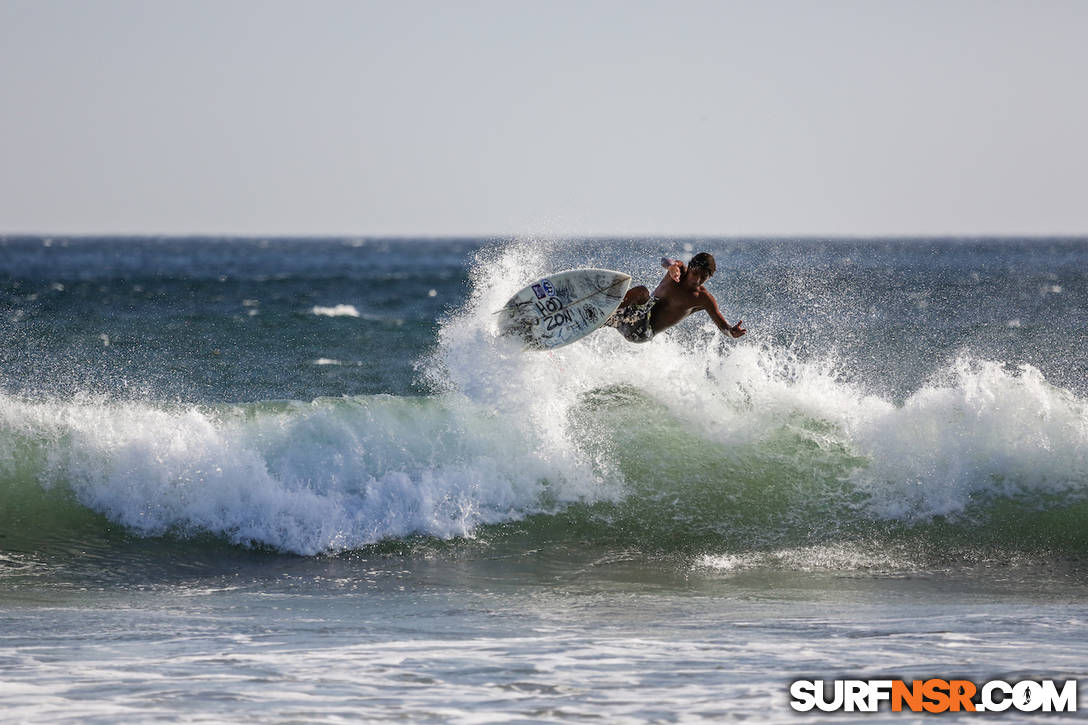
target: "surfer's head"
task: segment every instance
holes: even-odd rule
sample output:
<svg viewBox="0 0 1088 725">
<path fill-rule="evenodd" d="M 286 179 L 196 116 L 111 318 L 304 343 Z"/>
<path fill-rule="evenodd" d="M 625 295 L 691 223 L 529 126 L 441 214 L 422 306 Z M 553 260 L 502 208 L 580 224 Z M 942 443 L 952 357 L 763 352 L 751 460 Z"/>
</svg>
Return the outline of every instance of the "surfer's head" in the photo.
<svg viewBox="0 0 1088 725">
<path fill-rule="evenodd" d="M 695 255 L 690 261 L 687 266 L 687 270 L 688 274 L 698 274 L 701 278 L 698 284 L 701 284 L 711 277 L 716 272 L 716 263 L 713 256 L 706 252 L 702 252 Z"/>
</svg>

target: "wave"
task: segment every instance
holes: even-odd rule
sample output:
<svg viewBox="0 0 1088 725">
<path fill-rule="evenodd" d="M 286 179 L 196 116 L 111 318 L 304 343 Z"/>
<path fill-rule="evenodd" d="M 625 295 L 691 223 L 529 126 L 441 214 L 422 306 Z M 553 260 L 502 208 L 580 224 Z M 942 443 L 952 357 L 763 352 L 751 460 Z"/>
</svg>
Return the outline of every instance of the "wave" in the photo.
<svg viewBox="0 0 1088 725">
<path fill-rule="evenodd" d="M 42 518 L 53 517 L 59 490 L 73 501 L 142 536 L 214 534 L 243 545 L 257 544 L 301 554 L 346 550 L 418 532 L 441 538 L 469 535 L 480 524 L 509 520 L 572 499 L 558 468 L 506 424 L 452 396 L 426 399 L 364 396 L 354 398 L 174 409 L 108 401 L 30 402 L 0 397 L 0 480 L 17 504 L 5 513 L 21 517 L 21 528 L 38 529 Z"/>
<path fill-rule="evenodd" d="M 169 406 L 86 397 L 60 401 L 0 397 L 0 523 L 26 546 L 64 531 L 117 527 L 141 537 L 210 535 L 235 543 L 306 555 L 344 551 L 418 535 L 437 541 L 466 537 L 492 543 L 520 540 L 612 545 L 652 552 L 686 552 L 719 569 L 797 560 L 779 551 L 826 552 L 828 546 L 860 547 L 872 553 L 913 541 L 912 549 L 980 546 L 1088 552 L 1088 401 L 1047 382 L 1037 369 L 973 357 L 968 352 L 899 403 L 849 383 L 831 360 L 806 361 L 774 345 L 721 339 L 710 325 L 697 322 L 638 347 L 606 329 L 562 350 L 530 354 L 497 335 L 493 313 L 526 279 L 569 264 L 545 244 L 513 244 L 478 253 L 468 302 L 443 320 L 433 353 L 418 363 L 418 372 L 437 392 L 427 397 L 366 396 L 210 406 Z"/>
</svg>

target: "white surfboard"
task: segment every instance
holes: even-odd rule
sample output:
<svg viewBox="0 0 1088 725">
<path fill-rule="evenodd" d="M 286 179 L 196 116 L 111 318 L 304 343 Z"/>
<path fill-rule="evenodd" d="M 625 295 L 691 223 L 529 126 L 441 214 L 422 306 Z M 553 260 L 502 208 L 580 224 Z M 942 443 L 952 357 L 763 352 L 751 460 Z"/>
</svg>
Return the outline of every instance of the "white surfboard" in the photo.
<svg viewBox="0 0 1088 725">
<path fill-rule="evenodd" d="M 572 343 L 600 327 L 618 307 L 630 285 L 631 277 L 623 273 L 605 269 L 576 269 L 558 273 L 532 282 L 513 296 L 498 313 L 500 334 L 516 337 L 526 342 L 526 348 L 539 349 L 552 349 Z"/>
</svg>

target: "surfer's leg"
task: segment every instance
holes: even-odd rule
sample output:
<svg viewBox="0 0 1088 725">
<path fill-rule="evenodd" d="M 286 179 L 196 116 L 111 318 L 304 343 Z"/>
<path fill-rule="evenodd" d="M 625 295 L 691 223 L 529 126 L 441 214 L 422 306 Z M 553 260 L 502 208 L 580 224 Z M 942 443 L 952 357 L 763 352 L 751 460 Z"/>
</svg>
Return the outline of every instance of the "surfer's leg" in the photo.
<svg viewBox="0 0 1088 725">
<path fill-rule="evenodd" d="M 653 331 L 649 324 L 649 316 L 656 299 L 652 299 L 646 287 L 640 287 L 630 291 L 636 292 L 635 299 L 643 298 L 641 301 L 632 301 L 626 306 L 619 307 L 610 317 L 605 324 L 613 327 L 630 342 L 640 343 L 649 341 L 653 336 Z M 637 294 L 640 289 L 643 294 Z"/>
<path fill-rule="evenodd" d="M 619 307 L 620 309 L 625 308 L 631 305 L 641 305 L 646 303 L 650 297 L 650 293 L 647 287 L 640 285 L 629 289 Z"/>
</svg>

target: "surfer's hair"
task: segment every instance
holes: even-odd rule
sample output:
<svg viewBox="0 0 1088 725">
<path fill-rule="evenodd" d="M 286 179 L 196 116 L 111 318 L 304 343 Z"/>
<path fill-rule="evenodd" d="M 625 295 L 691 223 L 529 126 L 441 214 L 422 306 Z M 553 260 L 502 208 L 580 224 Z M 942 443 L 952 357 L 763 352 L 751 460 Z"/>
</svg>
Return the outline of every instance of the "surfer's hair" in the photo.
<svg viewBox="0 0 1088 725">
<path fill-rule="evenodd" d="M 716 270 L 716 263 L 714 258 L 710 253 L 702 252 L 695 255 L 688 264 L 688 268 L 700 268 L 707 271 L 708 277 L 713 276 Z"/>
</svg>

